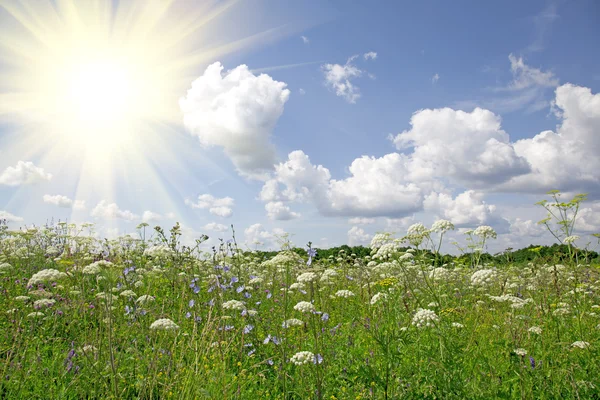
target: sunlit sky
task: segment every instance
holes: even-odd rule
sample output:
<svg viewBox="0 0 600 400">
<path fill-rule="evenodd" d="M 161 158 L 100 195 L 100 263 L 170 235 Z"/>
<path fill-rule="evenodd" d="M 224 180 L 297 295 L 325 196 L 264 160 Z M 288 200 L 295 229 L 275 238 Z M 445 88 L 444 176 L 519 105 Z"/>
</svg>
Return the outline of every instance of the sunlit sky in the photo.
<svg viewBox="0 0 600 400">
<path fill-rule="evenodd" d="M 266 1 L 0 0 L 0 214 L 14 228 L 60 220 L 95 223 L 98 235 L 111 237 L 132 233 L 141 221 L 167 228 L 179 221 L 189 242 L 203 234 L 211 236 L 208 246 L 232 235 L 228 229 L 233 223 L 239 243 L 251 248 L 276 248 L 280 234 L 287 232 L 298 247 L 310 241 L 318 247 L 367 244 L 376 232 L 389 231 L 401 236 L 412 223 L 448 219 L 458 228 L 448 239 L 464 242 L 463 230 L 490 224 L 499 234 L 489 251 L 552 243 L 552 236 L 536 223 L 546 215 L 535 203 L 555 188 L 569 195 L 588 192 L 577 227 L 581 245 L 596 241 L 588 235 L 600 231 L 600 53 L 593 47 L 600 35 L 600 6 L 596 1 L 458 2 Z M 444 250 L 456 252 L 449 243 Z"/>
</svg>

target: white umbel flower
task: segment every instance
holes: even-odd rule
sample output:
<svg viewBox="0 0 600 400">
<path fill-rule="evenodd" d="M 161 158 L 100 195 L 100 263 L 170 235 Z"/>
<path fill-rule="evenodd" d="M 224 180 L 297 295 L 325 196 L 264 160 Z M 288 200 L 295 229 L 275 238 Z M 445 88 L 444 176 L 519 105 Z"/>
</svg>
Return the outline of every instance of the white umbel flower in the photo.
<svg viewBox="0 0 600 400">
<path fill-rule="evenodd" d="M 242 302 L 237 300 L 230 300 L 228 301 L 223 303 L 222 308 L 228 310 L 244 310 L 246 305 Z"/>
<path fill-rule="evenodd" d="M 293 355 L 290 360 L 293 363 L 298 366 L 310 363 L 315 363 L 315 357 L 314 353 L 307 351 L 302 351 Z"/>
<path fill-rule="evenodd" d="M 156 300 L 155 299 L 153 296 L 149 295 L 143 295 L 139 297 L 138 298 L 136 301 L 138 303 L 144 305 L 142 304 L 147 304 L 152 302 Z"/>
<path fill-rule="evenodd" d="M 351 291 L 349 290 L 338 290 L 335 294 L 336 297 L 339 297 L 348 298 L 356 295 Z"/>
<path fill-rule="evenodd" d="M 572 343 L 571 347 L 575 348 L 584 349 L 588 348 L 590 346 L 589 342 L 581 341 L 577 341 L 573 343 Z"/>
<path fill-rule="evenodd" d="M 562 241 L 567 244 L 571 244 L 580 239 L 581 238 L 577 235 L 572 235 L 567 237 Z"/>
<path fill-rule="evenodd" d="M 302 283 L 309 283 L 315 281 L 317 278 L 317 274 L 316 274 L 312 272 L 305 272 L 297 277 L 297 282 Z"/>
<path fill-rule="evenodd" d="M 543 334 L 542 333 L 542 328 L 541 328 L 537 326 L 533 326 L 528 329 L 528 332 L 533 333 L 539 335 Z"/>
<path fill-rule="evenodd" d="M 444 233 L 450 230 L 454 230 L 455 228 L 453 224 L 450 221 L 441 219 L 443 220 L 437 220 L 432 226 L 431 231 L 439 233 Z"/>
<path fill-rule="evenodd" d="M 376 303 L 384 301 L 387 299 L 387 294 L 379 292 L 372 296 L 370 303 L 372 305 L 378 304 Z"/>
<path fill-rule="evenodd" d="M 412 320 L 412 324 L 418 328 L 427 327 L 431 327 L 435 325 L 439 320 L 439 318 L 434 311 L 426 309 L 419 309 L 414 315 Z"/>
<path fill-rule="evenodd" d="M 493 283 L 496 279 L 497 275 L 496 271 L 491 269 L 484 269 L 476 271 L 472 275 L 470 281 L 473 286 L 486 286 Z"/>
<path fill-rule="evenodd" d="M 513 352 L 517 355 L 523 357 L 526 355 L 527 355 L 527 351 L 525 349 L 521 348 L 518 348 L 513 350 Z"/>
<path fill-rule="evenodd" d="M 30 286 L 46 282 L 54 282 L 59 280 L 67 276 L 64 272 L 61 272 L 55 269 L 45 269 L 38 272 L 31 277 L 28 283 L 29 287 Z"/>
<path fill-rule="evenodd" d="M 175 330 L 179 329 L 179 326 L 170 319 L 168 318 L 162 318 L 153 322 L 150 327 L 151 330 L 163 330 L 167 331 L 171 330 Z"/>
<path fill-rule="evenodd" d="M 483 225 L 484 226 L 480 226 L 473 231 L 473 235 L 481 237 L 484 238 L 488 238 L 488 237 L 496 239 L 494 238 L 498 237 L 496 232 L 493 228 L 489 226 Z"/>
<path fill-rule="evenodd" d="M 300 326 L 304 325 L 304 322 L 298 319 L 294 318 L 286 320 L 282 323 L 282 327 L 284 328 L 288 328 L 296 326 Z"/>
<path fill-rule="evenodd" d="M 294 306 L 294 309 L 303 313 L 306 313 L 315 311 L 315 307 L 312 303 L 305 301 L 301 301 Z"/>
</svg>

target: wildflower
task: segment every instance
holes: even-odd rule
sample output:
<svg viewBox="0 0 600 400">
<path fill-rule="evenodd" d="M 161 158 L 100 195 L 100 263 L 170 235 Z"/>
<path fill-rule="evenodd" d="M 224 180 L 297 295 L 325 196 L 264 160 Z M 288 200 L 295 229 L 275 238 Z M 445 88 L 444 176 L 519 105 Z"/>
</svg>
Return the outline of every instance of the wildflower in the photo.
<svg viewBox="0 0 600 400">
<path fill-rule="evenodd" d="M 41 312 L 32 312 L 27 315 L 27 318 L 32 318 L 30 319 L 41 317 L 43 317 L 45 314 Z"/>
<path fill-rule="evenodd" d="M 254 326 L 249 324 L 244 327 L 243 332 L 245 334 L 249 334 L 254 328 Z"/>
<path fill-rule="evenodd" d="M 497 234 L 493 228 L 489 226 L 480 226 L 473 231 L 473 234 L 476 236 L 483 237 L 481 238 L 486 238 L 490 237 L 495 239 L 497 236 Z"/>
<path fill-rule="evenodd" d="M 439 321 L 439 318 L 434 311 L 426 309 L 419 309 L 414 315 L 412 320 L 412 324 L 418 328 L 425 327 L 430 327 Z"/>
<path fill-rule="evenodd" d="M 296 310 L 304 313 L 311 312 L 315 311 L 315 308 L 313 304 L 309 302 L 306 301 L 302 301 L 298 303 L 294 306 L 295 311 Z"/>
<path fill-rule="evenodd" d="M 194 299 L 191 299 L 188 303 L 188 307 L 190 308 L 194 307 L 195 303 Z"/>
<path fill-rule="evenodd" d="M 31 277 L 28 283 L 28 286 L 33 286 L 41 283 L 48 282 L 52 282 L 57 281 L 67 276 L 64 272 L 61 272 L 55 269 L 45 269 L 38 272 Z"/>
<path fill-rule="evenodd" d="M 290 360 L 293 363 L 298 366 L 310 363 L 315 363 L 316 361 L 315 355 L 311 352 L 307 351 L 302 351 L 293 355 Z"/>
<path fill-rule="evenodd" d="M 351 291 L 347 290 L 338 290 L 335 294 L 336 297 L 339 297 L 348 298 L 356 295 Z"/>
<path fill-rule="evenodd" d="M 571 235 L 573 236 L 569 236 L 564 239 L 563 242 L 567 244 L 571 244 L 580 239 L 581 238 L 577 235 Z"/>
<path fill-rule="evenodd" d="M 305 289 L 305 285 L 304 284 L 299 282 L 294 282 L 296 283 L 291 284 L 289 288 L 291 290 L 300 290 L 298 291 Z"/>
<path fill-rule="evenodd" d="M 542 333 L 542 328 L 541 328 L 537 326 L 533 326 L 528 329 L 528 332 L 533 333 L 539 335 L 543 334 Z"/>
<path fill-rule="evenodd" d="M 131 290 L 126 290 L 120 293 L 121 298 L 122 297 L 133 298 L 138 296 Z"/>
<path fill-rule="evenodd" d="M 81 350 L 84 354 L 88 354 L 92 353 L 93 354 L 97 352 L 98 350 L 95 346 L 91 345 L 85 345 Z"/>
<path fill-rule="evenodd" d="M 175 330 L 179 329 L 179 326 L 172 321 L 171 319 L 166 318 L 162 318 L 153 322 L 150 327 L 151 330 Z"/>
<path fill-rule="evenodd" d="M 452 327 L 460 329 L 460 328 L 464 328 L 464 325 L 460 323 L 456 322 L 453 322 L 452 325 Z"/>
<path fill-rule="evenodd" d="M 312 258 L 315 257 L 317 253 L 315 249 L 309 247 L 307 250 L 308 259 L 306 264 L 310 266 L 312 262 Z"/>
<path fill-rule="evenodd" d="M 230 300 L 228 301 L 223 303 L 222 308 L 228 310 L 244 310 L 246 305 L 242 302 L 237 300 Z"/>
<path fill-rule="evenodd" d="M 455 228 L 453 224 L 450 221 L 441 219 L 443 220 L 437 220 L 432 226 L 431 231 L 439 233 L 444 233 L 450 230 L 454 230 Z"/>
<path fill-rule="evenodd" d="M 527 351 L 525 349 L 521 348 L 518 348 L 513 350 L 513 352 L 517 355 L 523 357 L 527 354 Z"/>
<path fill-rule="evenodd" d="M 572 342 L 571 347 L 575 348 L 584 349 L 588 348 L 591 345 L 587 342 L 583 341 L 577 341 L 573 343 Z"/>
<path fill-rule="evenodd" d="M 153 296 L 149 295 L 143 295 L 137 298 L 136 302 L 142 304 L 147 304 L 152 302 L 156 299 Z"/>
<path fill-rule="evenodd" d="M 27 302 L 31 299 L 30 298 L 29 296 L 17 296 L 14 298 L 16 301 Z"/>
<path fill-rule="evenodd" d="M 304 324 L 301 320 L 294 318 L 286 320 L 282 323 L 282 327 L 284 328 L 288 328 L 296 326 L 301 326 Z"/>
<path fill-rule="evenodd" d="M 312 282 L 316 280 L 317 276 L 315 273 L 311 272 L 307 272 L 302 274 L 297 277 L 297 281 L 300 283 L 308 283 Z"/>
<path fill-rule="evenodd" d="M 370 303 L 371 305 L 375 305 L 377 303 L 381 301 L 385 301 L 387 298 L 387 294 L 379 292 L 378 292 L 371 298 Z"/>
<path fill-rule="evenodd" d="M 323 313 L 321 317 L 321 320 L 325 322 L 327 322 L 329 319 L 329 314 L 327 313 Z"/>
<path fill-rule="evenodd" d="M 497 276 L 496 271 L 491 269 L 484 269 L 476 271 L 472 275 L 470 281 L 473 286 L 485 286 L 490 284 L 494 282 Z"/>
<path fill-rule="evenodd" d="M 35 309 L 38 309 L 44 307 L 50 307 L 54 305 L 56 301 L 53 299 L 39 299 L 41 300 L 36 300 L 33 305 Z"/>
</svg>

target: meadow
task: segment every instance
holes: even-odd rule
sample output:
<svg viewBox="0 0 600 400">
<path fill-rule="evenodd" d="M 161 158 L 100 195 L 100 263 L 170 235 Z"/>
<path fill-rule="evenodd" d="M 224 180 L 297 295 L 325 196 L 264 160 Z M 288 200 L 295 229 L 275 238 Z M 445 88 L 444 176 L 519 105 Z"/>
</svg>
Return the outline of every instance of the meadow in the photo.
<svg viewBox="0 0 600 400">
<path fill-rule="evenodd" d="M 402 237 L 383 232 L 374 237 L 366 257 L 343 251 L 324 258 L 309 244 L 302 256 L 283 240 L 281 251 L 272 257 L 238 248 L 234 235 L 209 252 L 199 250 L 205 237 L 197 239 L 195 246 L 182 246 L 179 225 L 167 231 L 141 224 L 139 237 L 127 236 L 112 240 L 95 239 L 90 225 L 77 226 L 65 223 L 16 230 L 0 227 L 0 380 L 0 398 L 36 399 L 127 398 L 156 399 L 394 399 L 398 398 L 473 399 L 511 398 L 520 399 L 599 398 L 600 268 L 575 247 L 574 227 L 581 196 L 563 203 L 554 191 L 551 200 L 538 203 L 549 211 L 548 219 L 541 221 L 568 251 L 559 256 L 536 258 L 528 262 L 485 262 L 486 244 L 497 236 L 487 225 L 466 233 L 462 247 L 468 261 L 446 263 L 440 252 L 445 234 L 455 227 L 448 221 L 436 221 L 430 228 L 416 223 Z"/>
</svg>

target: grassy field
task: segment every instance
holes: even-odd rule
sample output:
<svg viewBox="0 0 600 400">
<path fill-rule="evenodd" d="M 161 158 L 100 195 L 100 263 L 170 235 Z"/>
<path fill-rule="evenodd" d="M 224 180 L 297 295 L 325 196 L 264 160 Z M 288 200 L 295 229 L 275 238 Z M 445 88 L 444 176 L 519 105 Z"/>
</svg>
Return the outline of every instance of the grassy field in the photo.
<svg viewBox="0 0 600 400">
<path fill-rule="evenodd" d="M 177 227 L 166 233 L 159 229 L 151 241 L 127 237 L 102 242 L 83 234 L 82 228 L 66 225 L 17 231 L 0 230 L 1 315 L 0 320 L 0 397 L 17 399 L 82 398 L 272 399 L 503 398 L 598 398 L 600 391 L 600 327 L 599 268 L 579 261 L 573 252 L 568 261 L 481 265 L 479 252 L 496 234 L 487 226 L 468 233 L 474 249 L 469 265 L 445 264 L 424 251 L 428 242 L 435 252 L 445 233 L 454 227 L 446 221 L 438 221 L 430 230 L 417 223 L 402 240 L 383 233 L 373 238 L 371 256 L 361 257 L 341 251 L 336 257 L 312 262 L 316 252 L 309 247 L 303 257 L 285 248 L 270 260 L 238 249 L 235 241 L 225 242 L 210 255 L 179 244 L 180 235 Z M 414 248 L 399 252 L 400 243 L 410 243 Z"/>
</svg>

